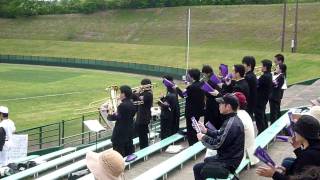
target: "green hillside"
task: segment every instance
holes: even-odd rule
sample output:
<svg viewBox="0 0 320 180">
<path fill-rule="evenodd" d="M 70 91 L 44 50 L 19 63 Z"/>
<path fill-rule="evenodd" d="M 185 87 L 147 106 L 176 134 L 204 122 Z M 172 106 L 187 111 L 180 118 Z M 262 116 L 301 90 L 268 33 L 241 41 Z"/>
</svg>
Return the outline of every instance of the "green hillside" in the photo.
<svg viewBox="0 0 320 180">
<path fill-rule="evenodd" d="M 72 57 L 113 60 L 163 65 L 177 67 L 185 67 L 185 35 L 186 7 L 133 10 L 113 10 L 87 15 L 79 14 L 61 15 L 39 16 L 27 18 L 9 19 L 0 19 L 0 54 L 36 55 L 45 56 Z M 199 67 L 203 64 L 211 64 L 215 66 L 222 62 L 229 64 L 239 63 L 242 57 L 246 55 L 254 55 L 259 60 L 266 58 L 273 58 L 274 54 L 279 53 L 281 36 L 282 18 L 282 5 L 278 5 L 202 6 L 191 7 L 192 16 L 191 29 L 191 46 L 190 59 L 192 67 Z M 290 54 L 290 42 L 293 36 L 294 10 L 294 4 L 289 4 L 286 29 L 286 52 L 289 68 L 289 82 L 293 82 L 319 76 L 320 58 L 320 22 L 318 18 L 320 14 L 320 3 L 303 3 L 300 7 L 298 43 L 298 54 Z"/>
</svg>

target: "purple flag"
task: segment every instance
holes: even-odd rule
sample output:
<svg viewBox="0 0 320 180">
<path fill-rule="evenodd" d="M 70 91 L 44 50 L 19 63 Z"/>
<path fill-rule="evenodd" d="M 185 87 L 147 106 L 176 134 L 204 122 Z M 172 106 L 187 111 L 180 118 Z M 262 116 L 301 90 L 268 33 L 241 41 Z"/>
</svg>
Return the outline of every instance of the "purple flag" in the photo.
<svg viewBox="0 0 320 180">
<path fill-rule="evenodd" d="M 233 78 L 233 74 L 229 73 L 231 74 L 228 74 L 225 78 L 226 81 L 228 81 Z"/>
<path fill-rule="evenodd" d="M 255 151 L 254 155 L 263 162 L 268 165 L 276 166 L 275 165 L 275 163 L 274 162 L 265 150 L 259 146 L 258 146 L 256 150 Z"/>
<path fill-rule="evenodd" d="M 204 82 L 201 88 L 202 90 L 208 93 L 212 92 L 215 90 L 206 82 Z"/>
<path fill-rule="evenodd" d="M 195 130 L 197 133 L 201 133 L 201 130 L 199 126 L 197 121 L 196 121 L 195 117 L 191 117 L 192 125 L 192 126 Z"/>
<path fill-rule="evenodd" d="M 220 64 L 219 68 L 222 76 L 225 77 L 227 76 L 228 72 L 228 66 L 224 64 Z"/>
<path fill-rule="evenodd" d="M 131 154 L 130 156 L 129 154 L 125 160 L 125 162 L 129 162 L 134 160 L 138 157 L 134 154 Z"/>
<path fill-rule="evenodd" d="M 171 88 L 175 86 L 175 84 L 174 83 L 170 81 L 165 78 L 163 79 L 163 83 L 167 88 Z"/>
<path fill-rule="evenodd" d="M 289 136 L 287 136 L 277 135 L 276 138 L 277 139 L 284 142 L 288 142 L 289 140 Z"/>
<path fill-rule="evenodd" d="M 211 81 L 217 85 L 217 84 L 221 83 L 220 79 L 214 74 L 212 74 L 210 78 L 210 82 Z"/>
<path fill-rule="evenodd" d="M 293 131 L 294 122 L 292 116 L 292 112 L 290 112 L 292 111 L 288 112 L 289 119 L 290 121 L 290 125 L 285 129 L 287 130 L 289 135 L 292 137 L 294 137 L 294 129 Z"/>
</svg>

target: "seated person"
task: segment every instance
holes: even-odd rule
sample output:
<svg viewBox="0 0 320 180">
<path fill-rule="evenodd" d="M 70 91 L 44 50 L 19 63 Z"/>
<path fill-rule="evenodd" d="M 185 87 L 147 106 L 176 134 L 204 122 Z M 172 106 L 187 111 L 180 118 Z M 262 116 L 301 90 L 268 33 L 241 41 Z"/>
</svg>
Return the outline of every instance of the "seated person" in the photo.
<svg viewBox="0 0 320 180">
<path fill-rule="evenodd" d="M 309 115 L 303 115 L 295 124 L 294 128 L 295 136 L 292 140 L 291 144 L 295 148 L 294 152 L 297 158 L 287 158 L 283 161 L 282 166 L 278 166 L 274 167 L 270 166 L 261 166 L 257 168 L 256 172 L 259 176 L 270 177 L 276 180 L 284 180 L 289 179 L 289 176 L 295 175 L 300 173 L 306 168 L 310 166 L 320 166 L 320 141 L 319 137 L 320 125 L 318 121 L 313 117 Z"/>
<path fill-rule="evenodd" d="M 203 163 L 196 164 L 193 168 L 195 180 L 203 180 L 207 178 L 226 178 L 229 174 L 229 172 L 234 173 L 236 169 L 242 161 L 244 154 L 244 139 L 245 137 L 243 124 L 239 118 L 236 114 L 238 107 L 238 101 L 236 97 L 232 94 L 227 94 L 220 98 L 216 98 L 216 100 L 219 104 L 219 110 L 222 115 L 223 124 L 219 130 L 207 129 L 201 122 L 199 125 L 201 132 L 197 133 L 198 140 L 202 142 L 204 146 L 210 149 L 217 150 L 217 155 L 211 157 L 205 158 Z"/>
<path fill-rule="evenodd" d="M 94 176 L 96 180 L 124 180 L 125 178 L 124 176 L 125 164 L 124 160 L 120 153 L 111 149 L 106 150 L 100 153 L 90 152 L 89 151 L 86 155 L 86 161 L 87 166 L 90 171 Z"/>
<path fill-rule="evenodd" d="M 255 147 L 255 132 L 253 123 L 252 119 L 245 109 L 246 109 L 247 103 L 246 98 L 243 93 L 239 92 L 235 92 L 234 94 L 238 99 L 239 103 L 239 107 L 237 112 L 237 116 L 239 117 L 242 122 L 244 127 L 245 137 L 245 149 L 244 158 L 248 158 L 250 160 L 250 164 L 253 165 L 257 164 L 259 161 L 259 160 L 255 155 L 254 157 Z"/>
</svg>

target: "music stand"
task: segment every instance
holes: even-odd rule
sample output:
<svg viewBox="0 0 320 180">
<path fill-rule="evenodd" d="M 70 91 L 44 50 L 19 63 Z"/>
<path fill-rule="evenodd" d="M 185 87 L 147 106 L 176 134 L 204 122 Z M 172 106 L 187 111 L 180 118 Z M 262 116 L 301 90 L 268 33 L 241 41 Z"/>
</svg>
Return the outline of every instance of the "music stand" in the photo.
<svg viewBox="0 0 320 180">
<path fill-rule="evenodd" d="M 106 129 L 100 124 L 98 120 L 88 120 L 84 121 L 84 123 L 90 131 L 95 132 L 96 136 L 96 153 L 97 151 L 97 136 L 98 132 L 105 131 Z"/>
</svg>

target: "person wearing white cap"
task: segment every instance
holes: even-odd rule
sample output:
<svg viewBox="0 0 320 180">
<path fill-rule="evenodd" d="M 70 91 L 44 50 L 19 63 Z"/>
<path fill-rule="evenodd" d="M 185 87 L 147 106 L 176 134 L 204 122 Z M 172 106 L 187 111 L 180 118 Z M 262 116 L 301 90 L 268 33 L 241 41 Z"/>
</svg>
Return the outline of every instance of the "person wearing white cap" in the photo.
<svg viewBox="0 0 320 180">
<path fill-rule="evenodd" d="M 0 123 L 0 127 L 3 127 L 5 131 L 6 135 L 5 142 L 3 149 L 0 153 L 0 165 L 4 166 L 10 163 L 7 154 L 7 152 L 11 150 L 10 149 L 12 145 L 12 136 L 16 129 L 15 125 L 13 121 L 9 119 L 9 110 L 8 108 L 4 106 L 0 106 L 0 118 L 1 122 Z"/>
</svg>

